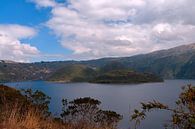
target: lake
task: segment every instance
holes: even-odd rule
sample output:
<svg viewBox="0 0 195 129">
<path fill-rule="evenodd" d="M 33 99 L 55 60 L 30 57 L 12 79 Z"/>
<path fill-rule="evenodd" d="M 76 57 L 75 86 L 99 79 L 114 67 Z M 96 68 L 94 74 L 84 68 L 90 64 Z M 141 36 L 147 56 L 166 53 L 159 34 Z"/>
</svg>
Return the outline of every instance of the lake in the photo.
<svg viewBox="0 0 195 129">
<path fill-rule="evenodd" d="M 140 108 L 140 102 L 146 102 L 154 100 L 158 100 L 163 103 L 174 106 L 174 103 L 178 96 L 181 91 L 181 87 L 188 84 L 192 84 L 195 85 L 195 80 L 166 80 L 161 83 L 155 83 L 133 84 L 102 84 L 80 83 L 56 83 L 41 81 L 18 82 L 16 83 L 6 83 L 6 85 L 19 89 L 23 88 L 24 89 L 31 88 L 34 90 L 40 90 L 42 91 L 52 98 L 50 106 L 50 110 L 52 111 L 55 116 L 59 115 L 61 111 L 61 100 L 64 98 L 71 100 L 81 97 L 91 97 L 99 100 L 102 102 L 101 107 L 104 109 L 111 110 L 115 111 L 123 116 L 123 120 L 119 123 L 119 127 L 123 129 L 128 129 L 131 125 L 129 121 L 131 112 L 136 108 Z M 139 129 L 162 129 L 164 124 L 169 120 L 170 115 L 168 112 L 156 111 L 149 114 L 147 118 L 143 121 L 139 127 Z"/>
</svg>

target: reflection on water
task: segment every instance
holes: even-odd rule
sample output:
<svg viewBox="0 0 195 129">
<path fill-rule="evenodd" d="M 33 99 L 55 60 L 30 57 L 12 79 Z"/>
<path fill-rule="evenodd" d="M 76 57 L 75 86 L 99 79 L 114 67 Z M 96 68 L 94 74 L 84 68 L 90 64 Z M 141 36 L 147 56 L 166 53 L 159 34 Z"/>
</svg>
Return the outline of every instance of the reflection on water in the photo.
<svg viewBox="0 0 195 129">
<path fill-rule="evenodd" d="M 188 84 L 192 84 L 195 85 L 195 80 L 167 80 L 162 83 L 153 83 L 124 85 L 120 84 L 102 84 L 80 83 L 65 83 L 67 84 L 59 83 L 55 83 L 40 81 L 21 82 L 13 83 L 7 83 L 7 85 L 14 87 L 18 89 L 22 88 L 25 89 L 30 88 L 42 91 L 52 98 L 50 106 L 50 110 L 56 115 L 59 115 L 61 111 L 61 100 L 64 98 L 71 100 L 81 97 L 91 97 L 100 100 L 102 103 L 102 108 L 109 110 L 113 110 L 123 115 L 124 119 L 120 123 L 120 128 L 126 129 L 130 127 L 130 121 L 129 123 L 130 116 L 130 112 L 134 110 L 134 108 L 138 108 L 140 106 L 140 102 L 145 102 L 153 100 L 159 100 L 160 102 L 168 104 L 174 106 L 174 102 L 178 96 L 181 91 L 181 87 Z M 149 114 L 147 119 L 142 122 L 139 128 L 142 129 L 159 129 L 163 128 L 163 124 L 168 120 L 169 116 L 169 112 L 159 112 L 156 111 Z"/>
</svg>

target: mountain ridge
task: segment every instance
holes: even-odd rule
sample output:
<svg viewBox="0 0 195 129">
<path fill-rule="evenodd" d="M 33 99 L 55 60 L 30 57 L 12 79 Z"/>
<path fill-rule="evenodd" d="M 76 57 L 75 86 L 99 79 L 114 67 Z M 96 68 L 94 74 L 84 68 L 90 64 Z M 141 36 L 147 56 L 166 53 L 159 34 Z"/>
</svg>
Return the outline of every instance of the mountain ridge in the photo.
<svg viewBox="0 0 195 129">
<path fill-rule="evenodd" d="M 0 61 L 0 82 L 7 81 L 13 81 L 36 80 L 44 80 L 49 77 L 57 71 L 67 66 L 76 64 L 85 65 L 89 67 L 98 68 L 102 67 L 107 64 L 115 62 L 120 62 L 124 67 L 132 69 L 138 72 L 147 73 L 151 73 L 161 77 L 165 79 L 195 79 L 195 71 L 194 73 L 195 65 L 195 43 L 190 44 L 178 46 L 170 49 L 156 51 L 146 54 L 141 54 L 133 56 L 128 57 L 108 58 L 104 58 L 92 60 L 84 61 L 63 61 L 45 62 L 25 63 L 21 63 L 9 61 Z"/>
<path fill-rule="evenodd" d="M 59 62 L 84 62 L 100 60 L 114 59 L 123 58 L 129 58 L 138 56 L 147 55 L 152 55 L 158 53 L 158 54 L 161 53 L 168 51 L 174 50 L 176 49 L 180 51 L 181 52 L 189 50 L 193 50 L 194 53 L 195 51 L 195 43 L 191 43 L 189 44 L 181 45 L 174 47 L 166 49 L 157 50 L 143 54 L 137 54 L 132 56 L 116 57 L 105 57 L 96 59 L 84 60 L 79 61 L 77 60 L 73 60 L 57 61 L 46 61 L 34 62 L 30 62 L 31 63 L 44 63 Z M 27 64 L 24 62 L 19 62 L 11 60 L 0 60 L 0 63 L 20 63 L 24 64 L 22 63 Z M 29 62 L 27 63 L 28 64 Z"/>
</svg>

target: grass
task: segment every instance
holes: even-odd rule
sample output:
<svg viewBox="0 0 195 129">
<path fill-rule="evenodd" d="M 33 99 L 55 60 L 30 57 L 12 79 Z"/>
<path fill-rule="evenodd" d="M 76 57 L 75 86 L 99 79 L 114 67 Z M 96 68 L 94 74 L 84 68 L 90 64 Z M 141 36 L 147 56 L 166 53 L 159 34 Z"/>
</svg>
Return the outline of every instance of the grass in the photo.
<svg viewBox="0 0 195 129">
<path fill-rule="evenodd" d="M 41 115 L 39 113 L 38 109 L 30 108 L 28 108 L 28 110 L 21 112 L 23 107 L 22 107 L 16 103 L 12 108 L 7 108 L 10 107 L 5 104 L 4 104 L 3 108 L 2 106 L 3 112 L 0 117 L 1 121 L 0 122 L 0 129 L 112 129 L 109 127 L 95 127 L 89 123 L 86 123 L 82 121 L 79 122 L 74 124 L 64 123 L 60 120 L 52 117 L 45 118 Z"/>
</svg>

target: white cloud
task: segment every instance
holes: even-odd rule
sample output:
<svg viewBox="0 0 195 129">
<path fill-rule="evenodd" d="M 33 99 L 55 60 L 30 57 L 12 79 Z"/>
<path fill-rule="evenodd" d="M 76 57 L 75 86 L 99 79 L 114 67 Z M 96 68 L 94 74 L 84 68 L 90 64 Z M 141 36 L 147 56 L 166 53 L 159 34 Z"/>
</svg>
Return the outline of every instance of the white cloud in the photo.
<svg viewBox="0 0 195 129">
<path fill-rule="evenodd" d="M 32 37 L 37 34 L 36 30 L 33 29 L 29 27 L 25 26 L 18 25 L 14 24 L 11 25 L 7 24 L 2 24 L 4 25 L 0 25 L 0 32 L 6 34 L 4 35 L 8 35 L 12 37 L 20 39 L 30 37 Z"/>
<path fill-rule="evenodd" d="M 136 11 L 132 8 L 144 6 L 145 5 L 145 1 L 143 0 L 106 0 L 70 0 L 71 5 L 67 8 L 75 9 L 76 10 L 82 15 L 88 18 L 93 18 L 97 20 L 112 19 L 117 20 L 121 20 L 121 19 L 125 20 L 126 19 L 130 16 L 132 15 L 132 11 L 134 12 Z"/>
<path fill-rule="evenodd" d="M 58 4 L 54 1 L 56 0 L 30 0 L 28 1 L 33 2 L 37 4 L 39 8 L 40 7 L 53 7 L 57 5 Z"/>
<path fill-rule="evenodd" d="M 152 41 L 156 41 L 158 43 L 166 43 L 167 45 L 170 44 L 170 45 L 175 43 L 177 44 L 178 42 L 178 44 L 182 42 L 185 43 L 183 42 L 188 42 L 195 41 L 195 37 L 193 35 L 195 32 L 195 26 L 193 25 L 174 24 L 162 23 L 160 23 L 158 24 L 153 27 L 151 36 L 153 37 Z"/>
<path fill-rule="evenodd" d="M 52 16 L 46 24 L 49 28 L 53 30 L 57 36 L 59 36 L 61 44 L 65 47 L 73 51 L 72 57 L 81 59 L 98 58 L 108 56 L 128 56 L 140 53 L 150 52 L 150 51 L 172 47 L 186 43 L 190 43 L 195 41 L 195 36 L 192 35 L 195 33 L 195 20 L 194 16 L 195 8 L 195 0 L 69 0 L 69 5 L 60 3 L 53 1 L 56 4 L 52 6 L 51 12 Z M 41 0 L 36 4 L 40 5 Z"/>
<path fill-rule="evenodd" d="M 140 8 L 136 11 L 139 13 L 135 16 L 131 18 L 132 22 L 136 24 L 143 24 L 147 23 L 148 24 L 156 22 L 165 22 L 177 24 L 179 23 L 186 24 L 194 24 L 195 26 L 195 20 L 194 16 L 195 8 L 195 1 L 193 0 L 145 0 L 146 4 L 147 5 L 142 8 Z"/>
<path fill-rule="evenodd" d="M 3 60 L 10 60 L 22 62 L 31 60 L 32 57 L 38 55 L 39 52 L 37 48 L 32 46 L 29 44 L 25 43 L 21 43 L 20 39 L 28 38 L 34 36 L 36 33 L 37 32 L 33 29 L 29 27 L 17 25 L 0 25 L 0 59 Z"/>
</svg>

